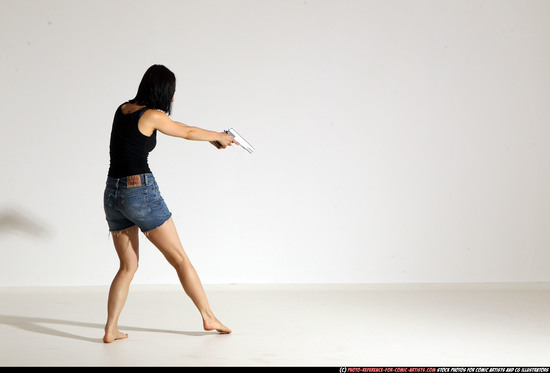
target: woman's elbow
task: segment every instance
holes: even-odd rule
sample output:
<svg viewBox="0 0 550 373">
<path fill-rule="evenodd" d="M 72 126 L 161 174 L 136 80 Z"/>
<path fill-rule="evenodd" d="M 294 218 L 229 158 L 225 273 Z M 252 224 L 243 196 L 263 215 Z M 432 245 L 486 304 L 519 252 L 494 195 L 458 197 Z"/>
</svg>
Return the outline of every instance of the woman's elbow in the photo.
<svg viewBox="0 0 550 373">
<path fill-rule="evenodd" d="M 192 127 L 188 127 L 184 128 L 180 137 L 187 140 L 196 140 L 197 134 L 196 128 Z"/>
</svg>

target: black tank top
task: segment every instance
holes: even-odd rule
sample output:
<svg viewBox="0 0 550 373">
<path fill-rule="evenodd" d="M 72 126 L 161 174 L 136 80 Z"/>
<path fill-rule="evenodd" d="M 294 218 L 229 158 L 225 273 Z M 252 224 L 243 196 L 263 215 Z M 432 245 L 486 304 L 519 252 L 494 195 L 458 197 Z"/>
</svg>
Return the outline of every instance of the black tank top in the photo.
<svg viewBox="0 0 550 373">
<path fill-rule="evenodd" d="M 142 115 L 148 108 L 146 107 L 130 114 L 123 114 L 122 109 L 122 105 L 120 105 L 117 110 L 114 117 L 110 141 L 110 164 L 108 176 L 115 178 L 119 178 L 138 174 L 151 173 L 148 163 L 148 154 L 156 147 L 156 129 L 150 137 L 144 135 L 139 131 L 138 122 Z"/>
</svg>

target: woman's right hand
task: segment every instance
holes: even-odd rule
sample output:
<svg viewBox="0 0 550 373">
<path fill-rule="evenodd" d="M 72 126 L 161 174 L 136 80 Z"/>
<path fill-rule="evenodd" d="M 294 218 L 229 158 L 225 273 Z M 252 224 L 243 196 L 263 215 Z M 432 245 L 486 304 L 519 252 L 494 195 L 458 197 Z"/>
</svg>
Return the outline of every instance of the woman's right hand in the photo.
<svg viewBox="0 0 550 373">
<path fill-rule="evenodd" d="M 234 144 L 238 145 L 239 144 L 235 141 L 234 136 L 227 134 L 224 132 L 220 132 L 219 135 L 218 139 L 215 141 L 211 141 L 210 143 L 217 147 L 219 149 L 224 149 L 228 146 L 230 146 Z"/>
</svg>

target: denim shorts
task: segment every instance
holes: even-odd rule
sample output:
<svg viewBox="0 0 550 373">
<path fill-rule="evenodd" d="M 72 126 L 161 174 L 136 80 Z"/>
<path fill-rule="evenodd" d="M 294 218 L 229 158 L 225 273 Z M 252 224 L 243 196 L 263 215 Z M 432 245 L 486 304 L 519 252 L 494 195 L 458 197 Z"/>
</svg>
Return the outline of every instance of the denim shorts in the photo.
<svg viewBox="0 0 550 373">
<path fill-rule="evenodd" d="M 136 225 L 140 228 L 142 232 L 146 233 L 160 226 L 172 216 L 161 195 L 157 184 L 153 175 L 151 173 L 138 175 L 131 177 L 116 178 L 108 177 L 104 194 L 104 208 L 110 232 L 125 230 Z"/>
</svg>

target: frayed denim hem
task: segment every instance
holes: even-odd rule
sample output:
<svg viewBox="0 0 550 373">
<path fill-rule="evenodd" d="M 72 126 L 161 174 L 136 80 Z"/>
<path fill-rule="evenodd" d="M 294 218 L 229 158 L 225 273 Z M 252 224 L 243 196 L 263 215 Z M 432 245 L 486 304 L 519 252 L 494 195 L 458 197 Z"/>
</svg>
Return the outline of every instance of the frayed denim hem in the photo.
<svg viewBox="0 0 550 373">
<path fill-rule="evenodd" d="M 147 237 L 149 237 L 149 234 L 153 231 L 159 228 L 167 222 L 172 216 L 171 212 L 165 221 L 164 221 L 159 225 L 158 226 L 151 229 L 147 231 L 142 231 L 143 234 Z"/>
</svg>

